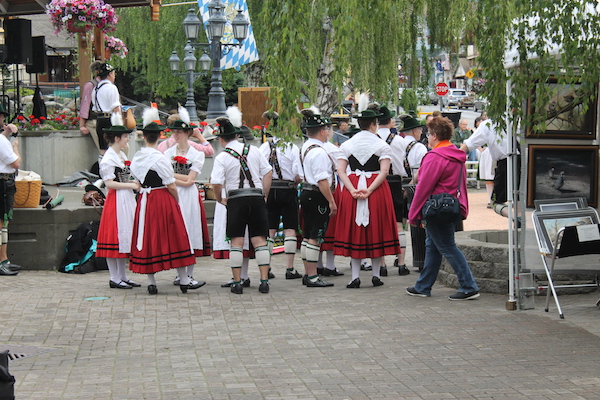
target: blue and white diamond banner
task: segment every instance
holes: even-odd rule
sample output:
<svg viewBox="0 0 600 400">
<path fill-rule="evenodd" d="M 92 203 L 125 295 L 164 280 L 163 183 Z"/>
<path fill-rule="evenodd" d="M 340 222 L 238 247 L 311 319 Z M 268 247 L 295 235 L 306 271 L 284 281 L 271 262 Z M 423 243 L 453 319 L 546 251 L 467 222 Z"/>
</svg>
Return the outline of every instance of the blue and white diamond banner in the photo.
<svg viewBox="0 0 600 400">
<path fill-rule="evenodd" d="M 248 33 L 248 38 L 244 41 L 242 46 L 232 48 L 230 52 L 222 57 L 221 62 L 221 66 L 223 70 L 231 68 L 237 68 L 242 65 L 259 60 L 259 56 L 253 32 L 252 26 L 250 23 Z M 234 43 L 238 42 L 234 38 L 231 23 L 232 19 L 238 14 L 237 10 L 242 10 L 245 17 L 250 21 L 250 18 L 247 5 L 246 0 L 221 0 L 225 5 L 225 14 L 228 21 L 226 27 L 224 36 L 221 40 L 221 44 Z M 208 24 L 209 14 L 208 4 L 212 0 L 197 0 L 205 29 L 206 30 Z"/>
</svg>

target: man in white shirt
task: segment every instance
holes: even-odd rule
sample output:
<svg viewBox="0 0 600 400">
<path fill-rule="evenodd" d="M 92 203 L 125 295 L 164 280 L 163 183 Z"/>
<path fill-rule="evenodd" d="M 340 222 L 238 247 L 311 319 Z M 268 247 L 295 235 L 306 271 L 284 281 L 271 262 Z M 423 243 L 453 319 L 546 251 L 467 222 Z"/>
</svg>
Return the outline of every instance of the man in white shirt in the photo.
<svg viewBox="0 0 600 400">
<path fill-rule="evenodd" d="M 17 171 L 20 165 L 21 159 L 18 147 L 17 131 L 17 127 L 12 124 L 5 125 L 5 119 L 7 114 L 2 104 L 0 102 L 0 205 L 0 211 L 3 223 L 0 233 L 0 275 L 12 276 L 17 275 L 20 267 L 15 264 L 11 264 L 8 258 L 7 243 L 8 245 L 8 226 L 13 214 L 14 195 L 16 191 L 14 179 Z"/>
<path fill-rule="evenodd" d="M 247 226 L 251 242 L 255 249 L 255 256 L 261 273 L 261 283 L 258 290 L 262 293 L 269 293 L 269 287 L 268 276 L 270 264 L 270 253 L 266 239 L 269 230 L 266 206 L 266 195 L 270 190 L 272 175 L 272 168 L 257 148 L 238 142 L 237 137 L 242 131 L 233 125 L 229 119 L 224 117 L 216 119 L 220 129 L 216 134 L 224 150 L 215 157 L 211 177 L 216 200 L 227 207 L 227 217 L 226 232 L 231 244 L 229 258 L 234 280 L 230 288 L 231 292 L 237 294 L 243 294 L 243 287 L 241 283 L 241 270 L 243 259 L 243 249 L 245 232 Z M 222 189 L 225 185 L 227 196 L 222 198 Z"/>
<path fill-rule="evenodd" d="M 300 198 L 300 203 L 302 208 L 304 224 L 303 229 L 304 238 L 301 248 L 301 254 L 305 269 L 305 275 L 302 282 L 308 287 L 330 287 L 334 284 L 323 281 L 317 273 L 317 266 L 320 250 L 320 245 L 323 241 L 329 218 L 337 213 L 337 206 L 334 199 L 332 189 L 334 182 L 334 163 L 322 144 L 328 140 L 332 124 L 330 119 L 315 113 L 309 109 L 302 110 L 303 117 L 303 126 L 309 139 L 302 146 L 300 155 L 303 168 L 304 183 Z"/>
<path fill-rule="evenodd" d="M 110 117 L 113 112 L 121 112 L 120 94 L 117 88 L 114 84 L 115 78 L 115 71 L 113 66 L 107 63 L 103 63 L 98 66 L 98 76 L 100 80 L 94 88 L 92 92 L 92 109 L 97 115 L 96 129 L 98 136 L 102 155 L 109 146 L 104 139 L 103 130 L 111 127 Z"/>
<path fill-rule="evenodd" d="M 268 140 L 260 146 L 260 151 L 273 169 L 273 177 L 270 190 L 266 204 L 269 222 L 269 245 L 271 253 L 275 235 L 279 227 L 280 218 L 283 224 L 284 236 L 284 252 L 286 256 L 286 279 L 297 279 L 302 277 L 293 266 L 297 245 L 298 210 L 297 199 L 297 186 L 300 182 L 300 170 L 299 149 L 295 144 L 281 142 L 270 133 L 271 129 L 277 126 L 278 114 L 274 112 L 265 112 L 262 117 L 268 118 L 270 122 L 265 132 Z"/>
<path fill-rule="evenodd" d="M 398 268 L 399 275 L 408 275 L 410 272 L 405 264 L 406 239 L 406 235 L 403 229 L 403 221 L 405 217 L 405 206 L 404 193 L 402 187 L 402 178 L 407 176 L 403 162 L 405 155 L 406 141 L 394 132 L 396 124 L 394 111 L 390 111 L 386 106 L 380 106 L 377 111 L 383 115 L 378 118 L 379 124 L 378 135 L 392 148 L 392 152 L 390 170 L 386 178 L 390 188 L 396 216 L 401 253 L 397 255 L 394 266 Z M 380 268 L 380 276 L 387 276 L 388 272 L 386 266 Z"/>
</svg>

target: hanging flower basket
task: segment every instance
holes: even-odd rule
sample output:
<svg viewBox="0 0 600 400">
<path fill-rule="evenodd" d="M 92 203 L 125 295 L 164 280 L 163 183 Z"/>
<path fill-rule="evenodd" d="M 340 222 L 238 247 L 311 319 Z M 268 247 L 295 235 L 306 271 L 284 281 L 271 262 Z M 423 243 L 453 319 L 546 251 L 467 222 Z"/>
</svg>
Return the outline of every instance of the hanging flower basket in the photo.
<svg viewBox="0 0 600 400">
<path fill-rule="evenodd" d="M 119 18 L 114 9 L 110 4 L 105 4 L 103 0 L 52 0 L 46 7 L 46 11 L 55 30 L 55 35 L 64 29 L 72 34 L 77 33 L 86 33 L 97 27 L 104 32 L 114 31 Z"/>
<path fill-rule="evenodd" d="M 117 56 L 121 58 L 125 58 L 128 54 L 128 50 L 124 43 L 121 39 L 111 36 L 105 35 L 105 44 L 106 58 L 109 59 L 112 55 Z"/>
</svg>

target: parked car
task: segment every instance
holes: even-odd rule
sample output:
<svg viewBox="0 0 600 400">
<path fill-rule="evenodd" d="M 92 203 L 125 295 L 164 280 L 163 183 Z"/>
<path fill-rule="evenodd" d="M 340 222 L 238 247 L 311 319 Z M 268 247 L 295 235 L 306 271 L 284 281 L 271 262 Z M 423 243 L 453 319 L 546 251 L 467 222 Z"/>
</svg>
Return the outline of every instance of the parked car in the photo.
<svg viewBox="0 0 600 400">
<path fill-rule="evenodd" d="M 474 105 L 473 105 L 475 113 L 476 112 L 481 112 L 487 109 L 489 103 L 487 99 L 483 97 L 480 97 L 474 101 Z"/>
<path fill-rule="evenodd" d="M 456 106 L 460 108 L 462 108 L 460 105 L 460 101 L 466 97 L 469 97 L 464 89 L 450 89 L 447 96 L 448 102 L 448 106 Z"/>
<path fill-rule="evenodd" d="M 474 102 L 472 97 L 469 95 L 467 95 L 461 99 L 458 104 L 458 107 L 459 109 L 472 107 L 474 106 Z"/>
<path fill-rule="evenodd" d="M 434 91 L 430 91 L 428 95 L 430 103 L 430 104 L 434 105 L 438 105 L 439 101 L 439 97 Z"/>
</svg>

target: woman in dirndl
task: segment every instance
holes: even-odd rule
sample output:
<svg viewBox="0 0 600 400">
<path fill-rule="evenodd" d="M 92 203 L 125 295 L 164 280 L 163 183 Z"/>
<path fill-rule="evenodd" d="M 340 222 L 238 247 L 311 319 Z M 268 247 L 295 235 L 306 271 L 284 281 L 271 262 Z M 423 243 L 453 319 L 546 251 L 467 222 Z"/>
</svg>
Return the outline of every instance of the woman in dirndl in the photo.
<svg viewBox="0 0 600 400">
<path fill-rule="evenodd" d="M 108 191 L 105 201 L 98 234 L 96 256 L 106 258 L 110 274 L 109 287 L 119 289 L 129 289 L 142 286 L 128 279 L 126 275 L 126 263 L 131 247 L 132 230 L 136 205 L 134 190 L 140 190 L 140 185 L 136 180 L 131 180 L 129 167 L 130 163 L 123 151 L 127 147 L 131 130 L 121 125 L 114 125 L 104 131 L 104 138 L 109 145 L 99 165 L 99 172 Z"/>
<path fill-rule="evenodd" d="M 211 255 L 210 246 L 210 239 L 204 206 L 195 182 L 197 177 L 200 173 L 205 161 L 205 155 L 189 145 L 188 140 L 193 132 L 193 126 L 188 122 L 181 120 L 175 120 L 169 128 L 172 132 L 172 136 L 176 144 L 166 150 L 165 154 L 170 161 L 174 171 L 179 199 L 179 204 L 190 241 L 196 257 L 207 256 Z M 193 279 L 194 264 L 187 266 L 187 275 L 190 279 L 189 289 L 196 289 L 205 285 L 206 281 L 197 281 Z M 179 276 L 174 280 L 174 285 L 180 285 L 181 276 Z"/>
<path fill-rule="evenodd" d="M 167 127 L 151 122 L 142 129 L 144 141 L 146 146 L 137 152 L 132 160 L 131 169 L 133 176 L 141 182 L 141 187 L 137 205 L 133 230 L 131 254 L 130 259 L 130 269 L 135 273 L 147 274 L 149 283 L 148 290 L 149 294 L 158 294 L 154 273 L 177 267 L 180 278 L 180 288 L 183 293 L 187 292 L 190 279 L 187 274 L 187 267 L 195 263 L 195 258 L 178 202 L 178 194 L 173 169 L 169 161 L 156 147 L 160 133 Z"/>
<path fill-rule="evenodd" d="M 356 117 L 362 130 L 341 145 L 337 171 L 340 179 L 344 186 L 339 197 L 337 224 L 334 239 L 334 254 L 351 257 L 352 279 L 346 288 L 360 288 L 361 258 L 372 258 L 372 286 L 381 286 L 380 269 L 382 258 L 387 255 L 397 255 L 400 251 L 399 241 L 392 196 L 386 179 L 391 161 L 391 148 L 376 135 L 378 127 L 377 117 L 381 115 L 372 110 L 365 110 Z"/>
</svg>

